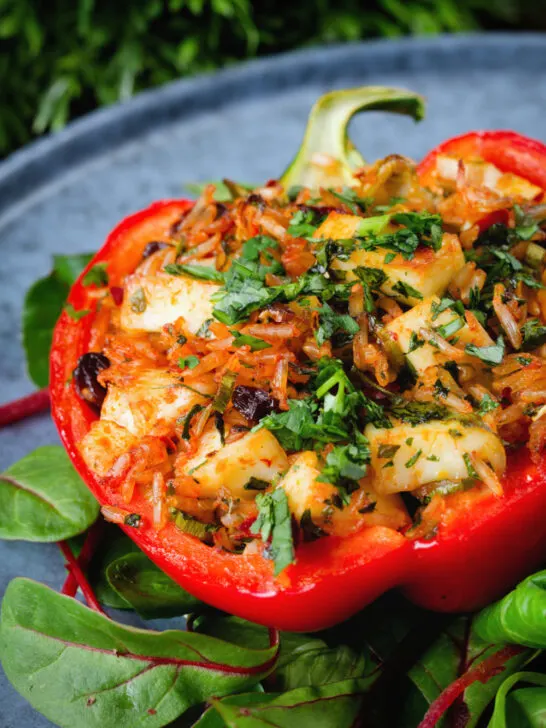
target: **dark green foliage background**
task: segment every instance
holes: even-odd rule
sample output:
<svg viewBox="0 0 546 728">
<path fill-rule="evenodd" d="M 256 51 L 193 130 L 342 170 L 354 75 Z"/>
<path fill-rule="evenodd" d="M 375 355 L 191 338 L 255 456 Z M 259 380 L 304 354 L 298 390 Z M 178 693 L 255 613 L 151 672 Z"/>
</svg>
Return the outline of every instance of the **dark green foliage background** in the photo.
<svg viewBox="0 0 546 728">
<path fill-rule="evenodd" d="M 177 78 L 220 67 L 254 56 L 274 53 L 304 46 L 369 38 L 499 28 L 527 28 L 535 30 L 546 27 L 546 3 L 542 0 L 338 0 L 258 0 L 132 0 L 0 0 L 0 154 L 7 154 L 37 135 L 61 128 L 69 119 L 102 105 L 127 98 L 139 90 L 159 85 Z"/>
</svg>

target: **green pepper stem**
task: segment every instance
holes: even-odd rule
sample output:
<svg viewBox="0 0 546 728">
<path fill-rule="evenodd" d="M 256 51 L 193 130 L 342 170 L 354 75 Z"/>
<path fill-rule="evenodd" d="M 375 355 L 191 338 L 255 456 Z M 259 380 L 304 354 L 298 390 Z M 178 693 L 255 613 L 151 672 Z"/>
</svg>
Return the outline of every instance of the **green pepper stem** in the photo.
<svg viewBox="0 0 546 728">
<path fill-rule="evenodd" d="M 285 189 L 300 185 L 314 189 L 344 185 L 350 185 L 354 182 L 353 171 L 366 162 L 348 136 L 348 126 L 351 119 L 357 112 L 365 110 L 381 110 L 408 115 L 418 121 L 424 117 L 424 100 L 422 96 L 407 90 L 375 86 L 369 86 L 330 92 L 320 97 L 312 108 L 302 144 L 297 154 L 280 179 Z"/>
</svg>

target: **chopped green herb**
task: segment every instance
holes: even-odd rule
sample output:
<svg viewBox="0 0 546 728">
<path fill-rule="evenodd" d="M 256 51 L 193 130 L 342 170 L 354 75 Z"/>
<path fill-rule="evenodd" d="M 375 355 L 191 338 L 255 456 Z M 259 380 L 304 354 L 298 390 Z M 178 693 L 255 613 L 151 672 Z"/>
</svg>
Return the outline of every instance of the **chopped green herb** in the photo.
<svg viewBox="0 0 546 728">
<path fill-rule="evenodd" d="M 78 321 L 91 312 L 87 309 L 76 310 L 71 303 L 66 303 L 63 308 L 63 309 L 70 318 L 75 321 Z"/>
<path fill-rule="evenodd" d="M 109 279 L 107 271 L 107 263 L 101 262 L 93 265 L 83 277 L 82 282 L 84 286 L 94 285 L 98 287 L 103 287 L 108 285 Z"/>
<path fill-rule="evenodd" d="M 335 333 L 341 331 L 353 336 L 359 331 L 359 324 L 348 314 L 340 314 L 333 310 L 329 304 L 324 302 L 319 310 L 320 325 L 315 334 L 316 340 L 319 346 L 328 341 L 330 341 Z"/>
<path fill-rule="evenodd" d="M 450 298 L 443 298 L 438 302 L 434 301 L 431 305 L 432 321 L 435 321 L 442 312 L 448 310 L 452 310 L 461 316 L 464 316 L 464 307 L 461 301 L 456 301 Z"/>
<path fill-rule="evenodd" d="M 225 410 L 231 398 L 238 374 L 235 372 L 228 370 L 223 374 L 219 389 L 213 401 L 213 409 L 217 412 L 223 413 Z"/>
<path fill-rule="evenodd" d="M 394 417 L 415 426 L 431 421 L 436 420 L 447 419 L 449 415 L 449 411 L 445 406 L 430 402 L 408 401 L 400 401 L 394 403 L 391 407 L 390 411 Z"/>
<path fill-rule="evenodd" d="M 422 451 L 420 448 L 405 464 L 405 468 L 410 468 L 414 466 L 422 455 Z"/>
<path fill-rule="evenodd" d="M 496 409 L 500 406 L 498 402 L 493 399 L 488 393 L 485 393 L 481 400 L 479 404 L 478 413 L 482 415 L 492 411 Z"/>
<path fill-rule="evenodd" d="M 542 325 L 538 319 L 530 319 L 523 325 L 521 329 L 523 335 L 524 349 L 534 349 L 546 343 L 546 326 Z"/>
<path fill-rule="evenodd" d="M 325 531 L 315 524 L 312 518 L 310 509 L 306 509 L 303 513 L 300 522 L 300 528 L 303 534 L 303 538 L 304 542 L 312 542 L 328 534 Z"/>
<path fill-rule="evenodd" d="M 408 350 L 408 354 L 423 346 L 425 342 L 421 339 L 418 336 L 413 330 L 410 335 Z"/>
<path fill-rule="evenodd" d="M 298 210 L 290 220 L 290 224 L 287 230 L 288 234 L 295 237 L 312 238 L 320 222 L 320 216 L 316 211 L 309 209 L 305 210 Z"/>
<path fill-rule="evenodd" d="M 178 362 L 178 366 L 182 369 L 186 369 L 186 368 L 191 370 L 195 368 L 199 363 L 199 358 L 194 355 L 189 355 L 185 357 L 179 358 Z"/>
<path fill-rule="evenodd" d="M 378 453 L 377 454 L 379 458 L 384 459 L 389 459 L 394 457 L 400 446 L 393 444 L 392 445 L 386 444 L 381 444 L 378 449 Z"/>
<path fill-rule="evenodd" d="M 212 267 L 203 265 L 197 265 L 172 263 L 165 265 L 164 271 L 172 275 L 179 276 L 184 275 L 197 280 L 209 281 L 219 283 L 224 283 L 225 279 L 225 274 Z"/>
<path fill-rule="evenodd" d="M 402 281 L 398 281 L 395 285 L 392 286 L 392 290 L 407 298 L 415 298 L 420 300 L 424 299 L 423 298 L 422 294 L 413 287 L 407 283 Z"/>
<path fill-rule="evenodd" d="M 449 393 L 448 387 L 444 385 L 438 377 L 434 384 L 434 396 L 440 398 L 446 398 Z"/>
<path fill-rule="evenodd" d="M 205 320 L 196 333 L 196 337 L 203 338 L 211 338 L 210 326 L 213 322 L 212 318 Z"/>
<path fill-rule="evenodd" d="M 461 432 L 458 430 L 454 428 L 450 428 L 448 431 L 449 434 L 455 439 L 461 438 L 463 436 Z"/>
<path fill-rule="evenodd" d="M 386 254 L 384 258 L 384 263 L 388 265 L 389 264 L 396 258 L 396 253 L 392 252 L 390 252 Z"/>
<path fill-rule="evenodd" d="M 252 352 L 270 348 L 272 345 L 263 340 L 253 336 L 241 333 L 235 330 L 230 330 L 230 334 L 234 336 L 233 346 L 237 347 L 250 346 Z"/>
<path fill-rule="evenodd" d="M 147 306 L 147 301 L 146 296 L 142 287 L 138 287 L 129 298 L 130 306 L 131 310 L 135 313 L 142 313 L 146 310 Z"/>
<path fill-rule="evenodd" d="M 371 292 L 377 292 L 387 279 L 386 273 L 380 269 L 358 266 L 353 269 L 353 272 L 358 278 L 362 284 L 364 295 L 365 310 L 369 313 L 373 312 L 375 308 L 375 303 Z"/>
<path fill-rule="evenodd" d="M 518 363 L 525 367 L 529 365 L 532 361 L 532 357 L 520 356 L 516 356 L 515 358 Z"/>
<path fill-rule="evenodd" d="M 124 524 L 133 528 L 140 528 L 142 518 L 140 514 L 136 513 L 132 513 L 127 515 L 124 519 Z"/>
<path fill-rule="evenodd" d="M 479 347 L 473 344 L 468 344 L 465 346 L 465 350 L 469 355 L 476 356 L 487 364 L 494 365 L 500 364 L 504 356 L 505 348 L 503 337 L 500 334 L 495 345 Z"/>
<path fill-rule="evenodd" d="M 266 481 L 253 477 L 251 477 L 243 487 L 245 491 L 246 490 L 264 491 L 270 487 L 270 483 Z"/>
<path fill-rule="evenodd" d="M 274 561 L 274 574 L 278 575 L 290 564 L 294 562 L 295 556 L 292 534 L 291 516 L 285 491 L 281 488 L 276 488 L 273 492 L 259 493 L 256 497 L 256 504 L 258 508 L 258 517 L 251 527 L 251 532 L 260 535 L 264 543 L 271 542 L 263 554 Z"/>
<path fill-rule="evenodd" d="M 199 404 L 195 404 L 190 410 L 187 415 L 177 419 L 176 423 L 180 426 L 182 425 L 183 429 L 181 437 L 185 440 L 190 440 L 190 430 L 193 417 L 204 409 L 204 406 Z"/>
<path fill-rule="evenodd" d="M 432 454 L 433 455 L 429 455 L 426 459 L 428 461 L 435 462 L 439 462 L 440 460 L 441 459 L 437 456 Z"/>
<path fill-rule="evenodd" d="M 344 187 L 341 193 L 333 189 L 328 190 L 332 195 L 348 206 L 351 211 L 355 214 L 360 214 L 361 212 L 365 212 L 371 203 L 371 199 L 359 197 L 353 189 L 349 187 Z"/>
<path fill-rule="evenodd" d="M 478 479 L 478 475 L 471 461 L 470 457 L 468 453 L 463 453 L 463 459 L 465 463 L 466 469 L 469 477 L 472 478 Z"/>
<path fill-rule="evenodd" d="M 216 529 L 216 527 L 202 522 L 190 515 L 178 510 L 176 513 L 174 521 L 176 528 L 185 533 L 196 537 L 200 539 L 206 538 L 211 531 Z"/>
<path fill-rule="evenodd" d="M 443 325 L 438 326 L 434 329 L 442 338 L 446 339 L 452 336 L 462 328 L 465 326 L 465 321 L 462 317 L 457 317 Z"/>
</svg>

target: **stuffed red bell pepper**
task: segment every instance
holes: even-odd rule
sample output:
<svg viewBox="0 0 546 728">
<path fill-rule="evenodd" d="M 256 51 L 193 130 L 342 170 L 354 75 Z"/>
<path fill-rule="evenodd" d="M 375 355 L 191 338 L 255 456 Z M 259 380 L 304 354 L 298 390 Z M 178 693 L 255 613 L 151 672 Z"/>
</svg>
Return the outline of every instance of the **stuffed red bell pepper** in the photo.
<svg viewBox="0 0 546 728">
<path fill-rule="evenodd" d="M 371 88 L 329 93 L 315 104 L 301 151 L 282 178 L 251 191 L 227 180 L 222 203 L 209 185 L 197 202 L 162 201 L 126 219 L 115 229 L 70 293 L 69 305 L 56 326 L 51 358 L 51 395 L 54 419 L 74 464 L 100 502 L 104 517 L 119 524 L 169 576 L 203 601 L 250 620 L 283 629 L 311 631 L 347 618 L 389 588 L 400 587 L 415 602 L 439 611 L 473 610 L 494 598 L 542 561 L 546 547 L 546 477 L 541 458 L 546 436 L 546 315 L 545 232 L 546 146 L 505 131 L 468 135 L 442 145 L 417 166 L 397 154 L 367 166 L 345 133 L 350 117 L 359 109 L 385 109 L 422 117 L 422 101 L 416 94 L 391 89 Z"/>
</svg>

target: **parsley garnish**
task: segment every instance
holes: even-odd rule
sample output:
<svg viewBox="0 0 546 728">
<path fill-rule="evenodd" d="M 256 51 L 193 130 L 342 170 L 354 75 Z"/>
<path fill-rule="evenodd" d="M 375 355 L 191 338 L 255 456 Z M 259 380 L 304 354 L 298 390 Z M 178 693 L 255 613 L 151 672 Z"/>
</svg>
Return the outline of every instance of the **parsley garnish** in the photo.
<svg viewBox="0 0 546 728">
<path fill-rule="evenodd" d="M 386 273 L 380 269 L 360 266 L 356 266 L 352 271 L 359 279 L 363 288 L 365 309 L 368 313 L 372 313 L 375 308 L 375 303 L 371 292 L 377 292 L 387 279 Z"/>
<path fill-rule="evenodd" d="M 448 419 L 449 411 L 445 406 L 430 402 L 408 401 L 400 400 L 391 406 L 390 411 L 394 417 L 414 426 L 434 420 Z"/>
<path fill-rule="evenodd" d="M 224 283 L 225 279 L 225 274 L 212 267 L 203 265 L 182 264 L 173 263 L 165 265 L 164 271 L 172 275 L 179 276 L 184 275 L 194 279 L 214 282 L 219 283 Z"/>
<path fill-rule="evenodd" d="M 78 321 L 91 312 L 89 309 L 83 309 L 79 310 L 75 309 L 71 303 L 66 303 L 63 309 L 70 318 L 75 321 Z"/>
<path fill-rule="evenodd" d="M 392 290 L 407 298 L 411 298 L 412 297 L 417 299 L 422 300 L 423 298 L 422 294 L 417 290 L 407 283 L 402 281 L 398 281 L 395 285 L 392 286 Z"/>
<path fill-rule="evenodd" d="M 401 446 L 394 444 L 381 444 L 378 448 L 377 457 L 383 459 L 389 459 L 393 457 Z"/>
<path fill-rule="evenodd" d="M 500 334 L 495 345 L 479 347 L 473 344 L 468 344 L 464 347 L 467 354 L 480 358 L 485 364 L 496 365 L 501 363 L 504 356 L 505 348 L 503 337 Z"/>
<path fill-rule="evenodd" d="M 199 358 L 193 354 L 188 356 L 179 358 L 178 362 L 178 366 L 182 369 L 194 369 L 199 363 Z"/>
<path fill-rule="evenodd" d="M 234 347 L 250 346 L 251 351 L 259 351 L 272 346 L 263 340 L 247 334 L 242 334 L 235 330 L 229 330 L 234 337 L 233 344 Z"/>
<path fill-rule="evenodd" d="M 337 332 L 341 331 L 353 336 L 359 331 L 359 326 L 355 320 L 348 314 L 340 314 L 333 310 L 327 303 L 323 303 L 319 311 L 320 324 L 315 336 L 317 342 L 319 346 L 332 339 L 333 335 Z"/>
<path fill-rule="evenodd" d="M 537 319 L 530 319 L 523 325 L 521 329 L 523 336 L 524 345 L 526 349 L 533 349 L 538 347 L 545 343 L 546 343 L 546 327 Z"/>
<path fill-rule="evenodd" d="M 422 455 L 422 449 L 419 449 L 405 464 L 405 468 L 410 468 L 414 466 Z"/>
<path fill-rule="evenodd" d="M 479 404 L 478 413 L 482 415 L 492 411 L 496 409 L 500 406 L 488 393 L 485 393 L 481 400 Z"/>
<path fill-rule="evenodd" d="M 274 574 L 278 575 L 290 564 L 294 562 L 295 556 L 292 534 L 291 516 L 285 491 L 281 488 L 277 488 L 269 493 L 261 493 L 256 496 L 256 504 L 258 508 L 258 517 L 251 527 L 251 532 L 260 535 L 264 543 L 271 542 L 263 554 L 274 561 Z"/>
<path fill-rule="evenodd" d="M 82 282 L 84 286 L 94 285 L 98 287 L 103 287 L 108 285 L 109 279 L 107 271 L 107 263 L 101 262 L 92 266 L 83 277 Z"/>
</svg>

